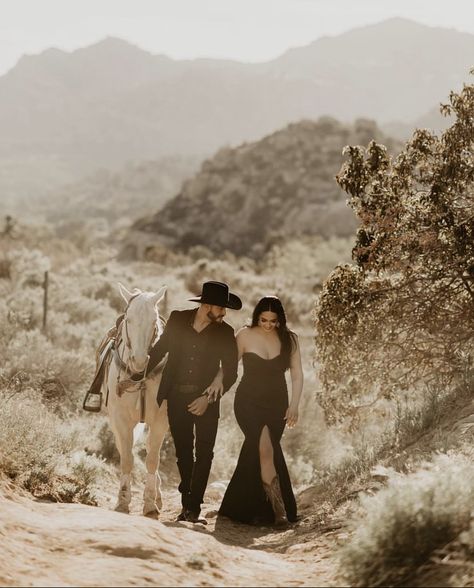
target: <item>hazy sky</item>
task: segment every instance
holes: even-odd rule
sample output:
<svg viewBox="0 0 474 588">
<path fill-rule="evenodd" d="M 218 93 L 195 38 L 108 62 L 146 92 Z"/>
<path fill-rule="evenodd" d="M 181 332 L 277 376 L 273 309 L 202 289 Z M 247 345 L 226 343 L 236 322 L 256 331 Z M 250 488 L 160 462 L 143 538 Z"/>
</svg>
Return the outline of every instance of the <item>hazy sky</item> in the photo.
<svg viewBox="0 0 474 588">
<path fill-rule="evenodd" d="M 474 0 L 350 0 L 0 0 L 0 75 L 13 66 L 23 53 L 37 53 L 52 46 L 70 50 L 93 43 L 107 36 L 118 36 L 154 53 L 162 53 L 175 58 L 211 57 L 236 59 L 242 61 L 263 61 L 276 57 L 290 47 L 305 45 L 323 35 L 335 35 L 355 27 L 397 16 L 407 17 L 432 26 L 443 26 L 474 33 Z"/>
</svg>

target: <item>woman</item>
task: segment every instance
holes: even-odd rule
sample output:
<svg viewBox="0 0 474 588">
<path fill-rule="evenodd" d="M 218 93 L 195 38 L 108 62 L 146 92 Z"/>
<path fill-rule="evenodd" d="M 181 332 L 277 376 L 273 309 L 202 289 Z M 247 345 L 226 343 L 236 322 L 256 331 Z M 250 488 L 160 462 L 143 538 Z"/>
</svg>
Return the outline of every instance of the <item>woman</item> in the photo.
<svg viewBox="0 0 474 588">
<path fill-rule="evenodd" d="M 303 376 L 298 339 L 287 327 L 285 311 L 280 300 L 273 296 L 266 296 L 260 300 L 254 310 L 251 325 L 240 330 L 236 336 L 240 359 L 243 363 L 244 373 L 236 392 L 234 408 L 237 421 L 245 436 L 237 466 L 223 499 L 219 514 L 244 523 L 274 523 L 278 526 L 285 526 L 297 518 L 296 504 L 280 442 L 285 426 L 293 427 L 298 421 L 298 408 L 302 392 Z M 286 369 L 290 369 L 292 385 L 292 398 L 289 404 L 285 375 Z"/>
</svg>

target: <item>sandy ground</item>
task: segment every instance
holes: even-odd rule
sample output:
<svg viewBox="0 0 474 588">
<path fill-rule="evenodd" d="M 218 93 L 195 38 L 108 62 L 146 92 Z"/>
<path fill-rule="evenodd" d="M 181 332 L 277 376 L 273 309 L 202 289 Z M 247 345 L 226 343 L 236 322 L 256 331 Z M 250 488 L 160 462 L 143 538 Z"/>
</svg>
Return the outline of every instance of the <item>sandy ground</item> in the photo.
<svg viewBox="0 0 474 588">
<path fill-rule="evenodd" d="M 338 586 L 336 555 L 338 546 L 348 539 L 348 532 L 344 525 L 350 517 L 350 500 L 323 519 L 318 511 L 319 498 L 311 488 L 297 496 L 301 518 L 298 523 L 283 531 L 268 527 L 253 527 L 237 524 L 216 515 L 226 485 L 218 482 L 209 485 L 202 514 L 208 519 L 208 526 L 174 522 L 180 509 L 179 496 L 170 479 L 164 497 L 164 509 L 158 521 L 141 516 L 141 485 L 134 484 L 130 516 L 113 512 L 116 488 L 104 488 L 99 508 L 76 504 L 60 504 L 40 501 L 6 483 L 0 486 L 0 586 Z M 457 408 L 437 433 L 449 436 L 453 442 L 474 430 L 474 401 L 469 401 L 465 406 Z M 422 579 L 416 585 L 450 585 L 437 583 L 432 579 L 442 577 L 438 563 L 432 562 L 423 570 Z M 419 445 L 428 445 L 432 431 L 410 447 L 413 453 Z"/>
<path fill-rule="evenodd" d="M 249 527 L 215 516 L 222 490 L 217 484 L 209 489 L 210 503 L 202 510 L 208 519 L 208 526 L 174 522 L 180 505 L 175 491 L 164 494 L 165 507 L 158 521 L 140 516 L 140 489 L 134 489 L 131 515 L 118 514 L 112 510 L 112 496 L 104 507 L 92 507 L 76 504 L 61 504 L 37 501 L 6 488 L 0 492 L 0 585 L 7 586 L 286 586 L 327 586 L 334 583 L 335 564 L 331 557 L 338 529 L 317 531 L 307 504 L 300 522 L 286 531 L 278 531 L 269 527 Z"/>
<path fill-rule="evenodd" d="M 216 482 L 208 487 L 202 513 L 208 520 L 208 526 L 174 522 L 180 506 L 175 480 L 165 481 L 164 508 L 158 521 L 141 516 L 143 485 L 134 484 L 130 516 L 113 512 L 118 484 L 103 489 L 99 497 L 100 507 L 92 507 L 76 504 L 58 504 L 35 500 L 27 493 L 0 483 L 0 586 L 328 586 L 336 583 L 334 554 L 337 538 L 341 533 L 340 524 L 322 523 L 316 512 L 315 500 L 307 493 L 298 498 L 301 521 L 284 532 L 268 527 L 248 527 L 216 516 L 226 484 Z"/>
</svg>

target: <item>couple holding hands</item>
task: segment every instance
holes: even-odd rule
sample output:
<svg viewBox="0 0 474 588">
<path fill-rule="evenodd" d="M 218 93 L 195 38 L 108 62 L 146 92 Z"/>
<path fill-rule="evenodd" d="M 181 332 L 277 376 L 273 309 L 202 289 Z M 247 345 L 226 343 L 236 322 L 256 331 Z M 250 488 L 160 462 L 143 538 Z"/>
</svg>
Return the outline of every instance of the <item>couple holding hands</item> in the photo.
<svg viewBox="0 0 474 588">
<path fill-rule="evenodd" d="M 200 516 L 201 506 L 209 477 L 218 425 L 220 397 L 236 382 L 238 361 L 243 360 L 243 375 L 236 392 L 234 406 L 236 419 L 245 436 L 237 465 L 218 513 L 236 521 L 252 524 L 273 523 L 280 527 L 296 520 L 297 513 L 295 500 L 287 468 L 280 444 L 285 425 L 294 426 L 298 419 L 298 407 L 302 391 L 303 377 L 298 339 L 287 327 L 285 311 L 280 300 L 273 296 L 266 296 L 259 301 L 253 312 L 251 325 L 242 328 L 234 338 L 234 329 L 223 320 L 227 309 L 240 310 L 242 306 L 241 298 L 230 292 L 226 283 L 210 281 L 203 284 L 201 295 L 191 300 L 200 303 L 197 309 L 172 312 L 163 333 L 151 351 L 148 368 L 149 372 L 168 354 L 157 397 L 159 405 L 167 399 L 170 429 L 174 442 L 181 481 L 179 488 L 182 498 L 182 510 L 177 520 L 206 523 Z M 288 368 L 291 374 L 292 395 L 289 403 L 285 374 Z"/>
</svg>

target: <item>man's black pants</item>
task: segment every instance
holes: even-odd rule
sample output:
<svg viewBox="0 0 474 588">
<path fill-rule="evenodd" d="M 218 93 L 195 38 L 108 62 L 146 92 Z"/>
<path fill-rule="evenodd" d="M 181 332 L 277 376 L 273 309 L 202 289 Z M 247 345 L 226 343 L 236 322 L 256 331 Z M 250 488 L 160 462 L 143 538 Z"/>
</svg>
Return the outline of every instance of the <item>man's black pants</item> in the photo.
<svg viewBox="0 0 474 588">
<path fill-rule="evenodd" d="M 175 389 L 168 398 L 168 415 L 171 434 L 173 438 L 176 452 L 177 463 L 181 478 L 179 489 L 182 495 L 182 503 L 183 507 L 199 514 L 207 484 L 211 467 L 216 436 L 218 427 L 219 411 L 219 402 L 209 404 L 205 413 L 201 416 L 194 415 L 188 411 L 188 405 L 199 396 L 192 394 L 181 394 Z"/>
</svg>

